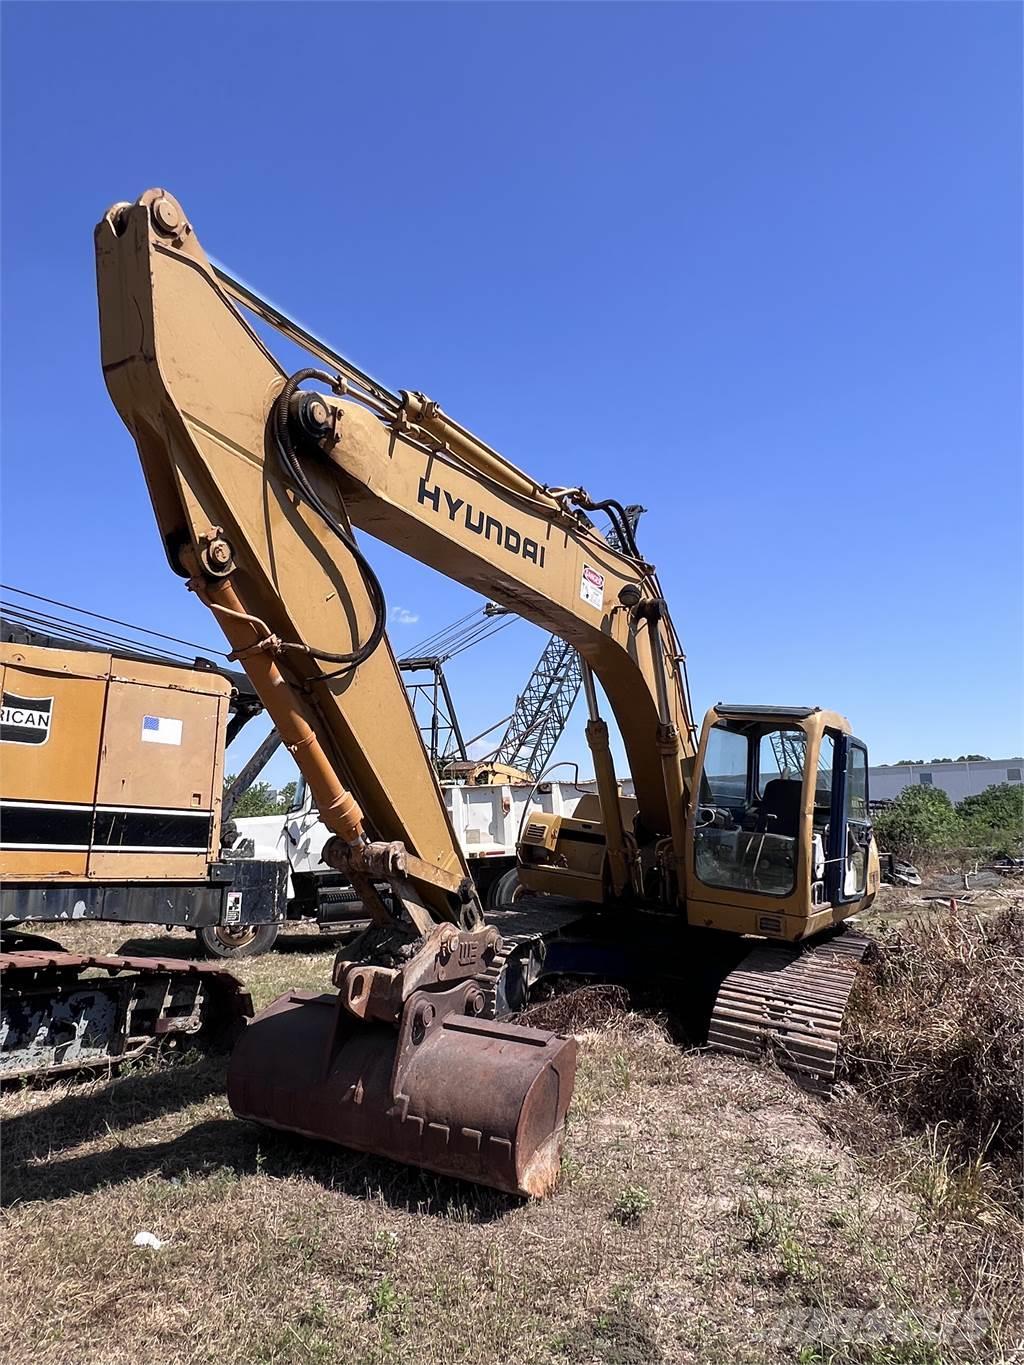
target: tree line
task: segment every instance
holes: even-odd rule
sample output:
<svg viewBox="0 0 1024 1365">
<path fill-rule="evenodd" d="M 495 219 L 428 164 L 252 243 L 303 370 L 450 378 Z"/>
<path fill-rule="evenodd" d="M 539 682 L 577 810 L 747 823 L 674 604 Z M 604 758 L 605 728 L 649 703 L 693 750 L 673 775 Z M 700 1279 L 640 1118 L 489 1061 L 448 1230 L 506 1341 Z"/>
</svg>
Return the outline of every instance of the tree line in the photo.
<svg viewBox="0 0 1024 1365">
<path fill-rule="evenodd" d="M 874 828 L 880 847 L 912 861 L 921 854 L 969 850 L 980 856 L 1020 856 L 1024 850 L 1024 785 L 1003 783 L 966 797 L 954 805 L 942 788 L 916 785 L 906 787 L 893 802 L 874 817 Z"/>
</svg>

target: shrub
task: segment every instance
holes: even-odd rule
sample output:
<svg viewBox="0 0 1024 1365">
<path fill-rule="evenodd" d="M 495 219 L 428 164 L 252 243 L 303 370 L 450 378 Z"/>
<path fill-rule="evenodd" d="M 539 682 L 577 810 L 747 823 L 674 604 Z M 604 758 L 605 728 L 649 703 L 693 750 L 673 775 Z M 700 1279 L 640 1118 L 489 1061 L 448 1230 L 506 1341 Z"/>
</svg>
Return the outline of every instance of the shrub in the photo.
<svg viewBox="0 0 1024 1365">
<path fill-rule="evenodd" d="M 961 911 L 948 911 L 911 924 L 885 939 L 875 962 L 863 970 L 851 1001 L 849 1045 L 844 1047 L 845 1066 L 851 1078 L 863 1085 L 875 1103 L 891 1111 L 908 1131 L 926 1131 L 940 1125 L 954 1155 L 966 1164 L 984 1158 L 1002 1166 L 1011 1182 L 1020 1183 L 1019 1153 L 1024 1142 L 1021 1083 L 1024 1072 L 1024 908 L 1017 904 L 985 920 Z"/>
<path fill-rule="evenodd" d="M 623 1226 L 636 1226 L 653 1205 L 653 1199 L 647 1190 L 638 1186 L 628 1186 L 619 1193 L 612 1207 L 611 1216 Z"/>
<path fill-rule="evenodd" d="M 962 824 L 967 842 L 977 848 L 996 853 L 1020 854 L 1024 837 L 1024 786 L 1007 783 L 991 786 L 982 792 L 965 798 L 957 805 L 956 812 Z"/>
<path fill-rule="evenodd" d="M 954 848 L 962 844 L 964 837 L 963 826 L 946 793 L 939 788 L 920 786 L 907 786 L 890 805 L 874 818 L 875 831 L 881 847 L 911 861 L 919 854 Z"/>
</svg>

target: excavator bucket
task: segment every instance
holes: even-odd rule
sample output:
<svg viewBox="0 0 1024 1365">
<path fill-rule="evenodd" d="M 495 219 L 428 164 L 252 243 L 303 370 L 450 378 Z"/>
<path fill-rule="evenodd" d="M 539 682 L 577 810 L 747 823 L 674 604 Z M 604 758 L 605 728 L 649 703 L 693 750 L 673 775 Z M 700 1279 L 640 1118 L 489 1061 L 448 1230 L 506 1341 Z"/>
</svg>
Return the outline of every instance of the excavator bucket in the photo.
<svg viewBox="0 0 1024 1365">
<path fill-rule="evenodd" d="M 409 998 L 398 1027 L 356 1020 L 341 1006 L 339 996 L 293 992 L 280 997 L 251 1022 L 233 1051 L 228 1080 L 228 1099 L 237 1116 L 520 1195 L 543 1196 L 553 1191 L 558 1179 L 566 1113 L 576 1074 L 576 1041 L 545 1031 L 484 1020 L 444 1007 L 445 992 L 423 992 Z"/>
</svg>

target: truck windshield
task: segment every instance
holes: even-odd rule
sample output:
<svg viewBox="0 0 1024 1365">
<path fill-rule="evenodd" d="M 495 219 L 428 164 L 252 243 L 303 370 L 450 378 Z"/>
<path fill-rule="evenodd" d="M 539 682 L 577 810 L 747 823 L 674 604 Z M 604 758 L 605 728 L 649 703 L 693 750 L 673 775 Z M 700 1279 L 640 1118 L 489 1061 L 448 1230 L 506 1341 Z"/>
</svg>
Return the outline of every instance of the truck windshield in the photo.
<svg viewBox="0 0 1024 1365">
<path fill-rule="evenodd" d="M 770 895 L 790 895 L 795 883 L 807 736 L 802 729 L 758 722 L 719 721 L 710 732 L 701 781 L 701 805 L 695 835 L 695 860 L 697 876 L 708 885 Z"/>
</svg>

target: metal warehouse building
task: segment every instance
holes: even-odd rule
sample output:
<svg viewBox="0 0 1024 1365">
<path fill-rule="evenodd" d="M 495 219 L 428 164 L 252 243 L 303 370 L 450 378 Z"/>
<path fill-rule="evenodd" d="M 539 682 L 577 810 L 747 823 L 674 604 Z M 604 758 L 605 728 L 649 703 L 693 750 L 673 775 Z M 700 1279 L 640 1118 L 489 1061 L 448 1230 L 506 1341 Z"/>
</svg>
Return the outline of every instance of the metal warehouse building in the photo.
<svg viewBox="0 0 1024 1365">
<path fill-rule="evenodd" d="M 872 803 L 891 801 L 905 788 L 912 785 L 931 786 L 943 789 L 954 804 L 967 796 L 979 793 L 991 786 L 1006 783 L 1021 783 L 1024 772 L 1024 758 L 1015 758 L 937 763 L 914 765 L 909 764 L 873 767 L 869 771 L 869 792 Z"/>
</svg>

